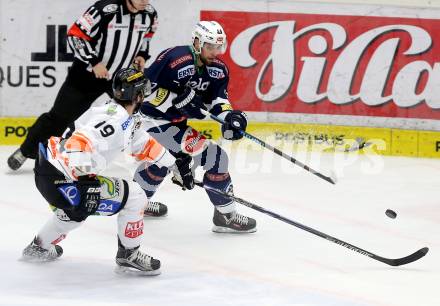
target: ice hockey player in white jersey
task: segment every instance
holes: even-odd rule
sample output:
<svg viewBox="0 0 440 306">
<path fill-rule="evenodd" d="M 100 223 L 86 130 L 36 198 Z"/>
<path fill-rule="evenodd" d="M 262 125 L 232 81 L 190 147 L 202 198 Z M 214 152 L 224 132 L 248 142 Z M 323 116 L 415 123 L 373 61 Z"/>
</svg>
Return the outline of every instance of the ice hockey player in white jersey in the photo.
<svg viewBox="0 0 440 306">
<path fill-rule="evenodd" d="M 23 259 L 31 261 L 50 261 L 62 256 L 63 250 L 58 244 L 69 232 L 78 227 L 91 215 L 107 216 L 118 214 L 118 250 L 116 256 L 116 271 L 145 275 L 156 275 L 160 273 L 160 261 L 151 257 L 140 250 L 140 245 L 143 232 L 143 210 L 147 199 L 145 194 L 137 183 L 117 178 L 100 176 L 100 174 L 121 151 L 125 151 L 139 161 L 164 167 L 174 167 L 179 178 L 188 190 L 193 188 L 193 179 L 190 167 L 191 157 L 182 155 L 175 158 L 148 134 L 145 130 L 140 128 L 132 114 L 139 106 L 149 87 L 149 83 L 142 72 L 130 68 L 117 71 L 113 81 L 113 92 L 115 98 L 104 105 L 91 108 L 75 122 L 75 128 L 69 137 L 51 137 L 46 144 L 41 144 L 34 170 L 37 188 L 53 209 L 54 214 L 40 230 L 33 240 L 23 251 Z"/>
<path fill-rule="evenodd" d="M 213 114 L 221 118 L 225 122 L 222 126 L 223 138 L 230 140 L 237 140 L 243 137 L 241 131 L 245 131 L 247 124 L 246 114 L 239 110 L 233 110 L 228 98 L 229 71 L 225 63 L 216 57 L 226 51 L 226 35 L 220 24 L 214 21 L 200 21 L 195 27 L 192 36 L 192 44 L 170 48 L 161 52 L 156 59 L 145 71 L 146 76 L 152 83 L 153 92 L 142 105 L 141 112 L 146 116 L 153 119 L 148 131 L 158 141 L 175 155 L 182 153 L 193 155 L 195 166 L 201 166 L 205 170 L 203 182 L 206 186 L 226 192 L 232 192 L 232 180 L 228 168 L 228 157 L 226 151 L 188 124 L 187 119 L 203 119 L 205 116 L 201 110 L 208 110 Z M 227 198 L 208 190 L 208 196 L 214 206 L 213 231 L 223 233 L 248 233 L 256 231 L 256 220 L 240 214 L 236 210 L 235 203 Z M 158 187 L 168 172 L 168 168 L 152 165 L 146 169 L 142 168 L 136 173 L 135 178 L 145 191 L 148 197 L 152 197 Z"/>
</svg>

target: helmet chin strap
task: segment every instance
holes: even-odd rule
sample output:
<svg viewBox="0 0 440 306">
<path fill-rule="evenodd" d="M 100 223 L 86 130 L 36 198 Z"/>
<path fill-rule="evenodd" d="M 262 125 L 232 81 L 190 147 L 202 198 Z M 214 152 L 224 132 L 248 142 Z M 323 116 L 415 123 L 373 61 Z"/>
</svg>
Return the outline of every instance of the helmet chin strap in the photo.
<svg viewBox="0 0 440 306">
<path fill-rule="evenodd" d="M 198 50 L 195 48 L 194 43 L 191 45 L 192 52 L 196 55 L 200 55 L 201 53 L 202 46 L 201 46 L 199 42 L 199 50 Z"/>
<path fill-rule="evenodd" d="M 193 44 L 192 46 L 191 44 L 190 49 L 193 55 L 194 63 L 195 66 L 198 73 L 201 74 L 203 70 L 202 71 L 202 67 L 198 66 L 198 60 L 199 58 L 202 62 L 202 63 L 206 65 L 203 60 L 201 56 L 201 47 L 199 53 L 197 53 L 195 48 Z"/>
</svg>

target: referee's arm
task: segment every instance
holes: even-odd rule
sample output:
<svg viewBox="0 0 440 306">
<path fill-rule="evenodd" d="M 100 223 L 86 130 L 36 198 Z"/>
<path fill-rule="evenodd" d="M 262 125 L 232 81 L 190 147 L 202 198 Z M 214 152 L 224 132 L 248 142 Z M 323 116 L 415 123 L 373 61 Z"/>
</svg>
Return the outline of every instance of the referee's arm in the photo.
<svg viewBox="0 0 440 306">
<path fill-rule="evenodd" d="M 100 25 L 104 21 L 100 11 L 92 5 L 70 28 L 67 34 L 67 39 L 70 46 L 76 56 L 84 62 L 90 63 L 92 67 L 99 63 L 98 54 L 96 47 L 97 42 L 102 34 Z"/>
</svg>

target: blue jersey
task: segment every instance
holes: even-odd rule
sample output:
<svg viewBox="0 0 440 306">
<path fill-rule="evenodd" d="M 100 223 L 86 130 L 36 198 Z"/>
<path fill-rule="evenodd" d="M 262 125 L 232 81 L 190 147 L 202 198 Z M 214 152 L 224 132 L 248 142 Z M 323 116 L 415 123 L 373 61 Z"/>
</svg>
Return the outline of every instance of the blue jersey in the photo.
<svg viewBox="0 0 440 306">
<path fill-rule="evenodd" d="M 193 88 L 202 98 L 203 103 L 207 106 L 208 110 L 215 115 L 219 115 L 224 112 L 231 110 L 231 106 L 228 100 L 228 92 L 227 90 L 229 79 L 227 66 L 220 59 L 215 59 L 209 66 L 205 65 L 198 68 L 195 64 L 195 55 L 190 46 L 179 46 L 167 49 L 161 52 L 154 62 L 145 71 L 145 75 L 152 83 L 152 94 L 146 98 L 141 108 L 142 113 L 148 116 L 158 119 L 163 119 L 175 122 L 187 119 L 182 116 L 172 104 L 172 99 L 183 92 L 186 86 Z"/>
</svg>

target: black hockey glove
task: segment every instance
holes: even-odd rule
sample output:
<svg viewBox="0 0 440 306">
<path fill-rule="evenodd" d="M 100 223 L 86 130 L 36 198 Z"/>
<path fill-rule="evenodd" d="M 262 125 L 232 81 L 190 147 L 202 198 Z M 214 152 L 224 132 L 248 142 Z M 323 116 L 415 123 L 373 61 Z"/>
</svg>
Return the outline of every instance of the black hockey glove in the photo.
<svg viewBox="0 0 440 306">
<path fill-rule="evenodd" d="M 243 135 L 241 131 L 245 132 L 247 125 L 247 119 L 246 115 L 242 111 L 236 110 L 231 110 L 226 116 L 223 123 L 222 128 L 222 134 L 224 139 L 231 140 L 237 140 L 242 139 Z"/>
<path fill-rule="evenodd" d="M 207 109 L 203 102 L 201 96 L 197 95 L 195 91 L 188 86 L 183 93 L 175 97 L 172 101 L 175 108 L 184 116 L 188 118 L 192 118 L 201 119 L 205 118 L 205 116 L 201 111 L 201 109 L 207 110 Z"/>
<path fill-rule="evenodd" d="M 175 163 L 176 167 L 174 171 L 174 175 L 172 178 L 172 182 L 182 187 L 182 190 L 190 190 L 194 188 L 194 179 L 191 167 L 192 167 L 192 158 L 190 155 L 183 153 L 178 153 Z"/>
<path fill-rule="evenodd" d="M 86 217 L 94 214 L 97 210 L 99 206 L 101 187 L 99 180 L 95 177 L 84 176 L 80 176 L 77 181 L 76 185 L 80 194 L 80 202 L 78 206 L 76 206 L 75 211 L 80 215 Z"/>
</svg>

